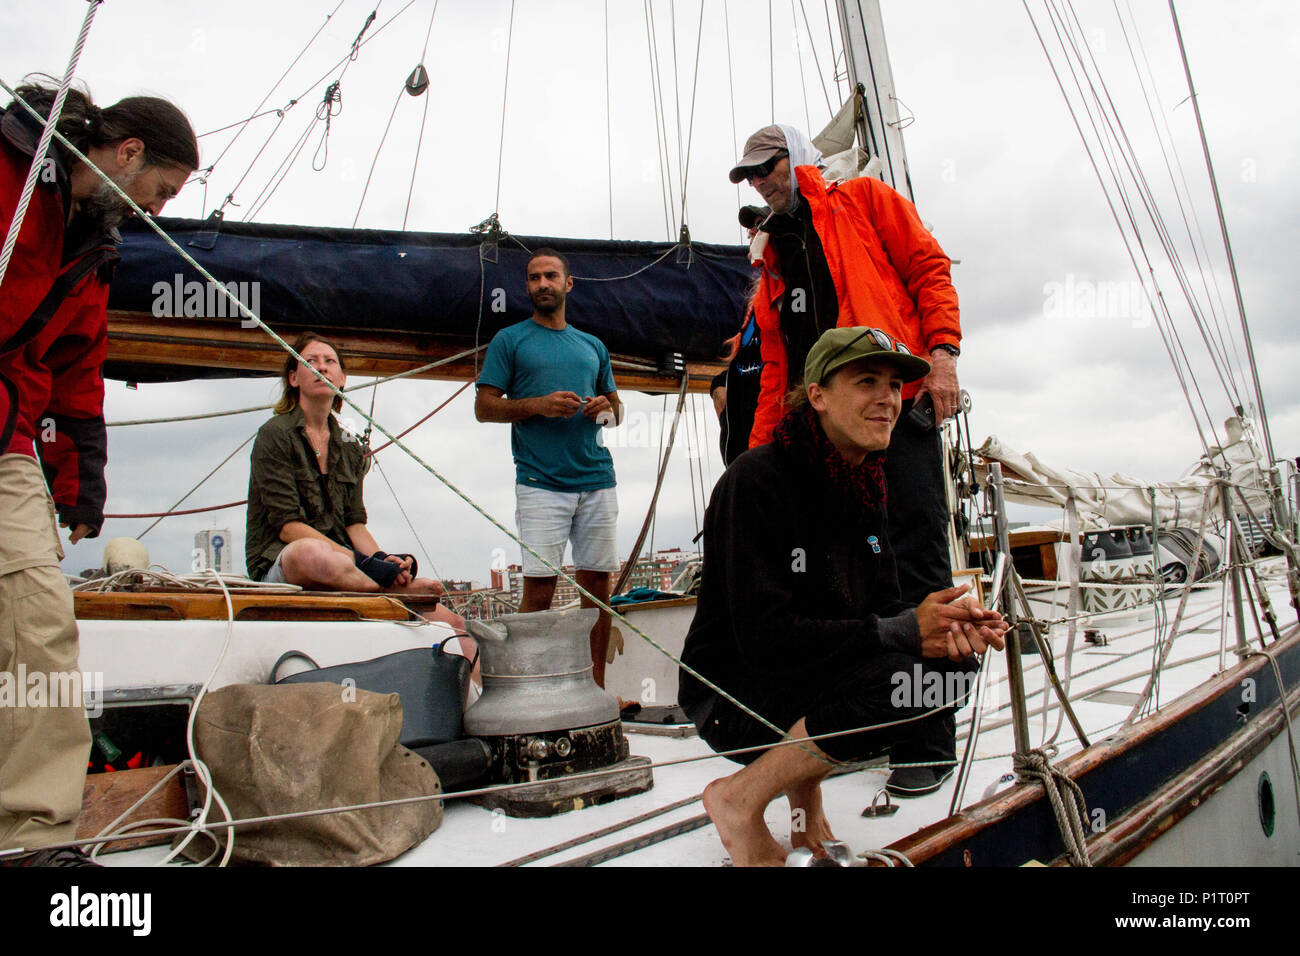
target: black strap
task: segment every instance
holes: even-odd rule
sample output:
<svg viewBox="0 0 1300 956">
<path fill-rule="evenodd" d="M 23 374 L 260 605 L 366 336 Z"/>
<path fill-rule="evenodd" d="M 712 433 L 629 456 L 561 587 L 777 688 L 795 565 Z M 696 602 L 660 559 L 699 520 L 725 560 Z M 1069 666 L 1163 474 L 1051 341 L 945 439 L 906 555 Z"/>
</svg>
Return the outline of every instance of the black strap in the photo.
<svg viewBox="0 0 1300 956">
<path fill-rule="evenodd" d="M 108 257 L 102 253 L 87 255 L 57 277 L 50 289 L 35 310 L 17 331 L 0 346 L 0 356 L 22 349 L 39 335 L 52 318 L 62 303 L 76 286 L 93 271 L 106 261 Z"/>
<path fill-rule="evenodd" d="M 11 381 L 0 373 L 0 387 L 3 387 L 8 399 L 8 409 L 3 424 L 0 428 L 0 454 L 4 454 L 8 449 L 16 428 L 16 424 L 18 408 L 18 395 L 16 387 Z"/>
</svg>

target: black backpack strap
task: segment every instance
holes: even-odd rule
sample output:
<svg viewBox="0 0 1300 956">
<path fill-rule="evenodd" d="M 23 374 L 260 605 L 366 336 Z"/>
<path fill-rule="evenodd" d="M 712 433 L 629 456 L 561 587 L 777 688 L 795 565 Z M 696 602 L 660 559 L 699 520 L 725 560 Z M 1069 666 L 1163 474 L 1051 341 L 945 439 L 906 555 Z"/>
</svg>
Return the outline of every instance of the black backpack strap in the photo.
<svg viewBox="0 0 1300 956">
<path fill-rule="evenodd" d="M 50 289 L 31 315 L 15 333 L 0 346 L 0 356 L 16 351 L 26 346 L 44 329 L 63 302 L 75 287 L 92 272 L 107 261 L 109 257 L 101 252 L 84 257 L 58 276 Z"/>
</svg>

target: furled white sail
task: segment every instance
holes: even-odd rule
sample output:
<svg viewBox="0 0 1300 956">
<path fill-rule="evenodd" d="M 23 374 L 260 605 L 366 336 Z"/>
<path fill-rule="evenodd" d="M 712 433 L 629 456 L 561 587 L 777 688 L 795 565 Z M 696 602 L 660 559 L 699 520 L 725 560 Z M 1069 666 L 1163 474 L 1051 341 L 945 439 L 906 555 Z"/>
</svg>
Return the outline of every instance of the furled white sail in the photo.
<svg viewBox="0 0 1300 956">
<path fill-rule="evenodd" d="M 1202 456 L 1176 481 L 1154 482 L 1119 473 L 1104 475 L 1058 467 L 1041 461 L 1031 452 L 1022 453 L 1003 444 L 996 436 L 990 436 L 976 452 L 974 467 L 976 478 L 982 484 L 986 481 L 988 464 L 995 461 L 1002 463 L 1007 501 L 1063 509 L 1069 497 L 1074 496 L 1083 530 L 1152 523 L 1152 492 L 1158 519 L 1162 525 L 1195 525 L 1206 506 L 1216 515 L 1222 514 L 1221 487 L 1215 480 L 1226 467 L 1230 481 L 1240 487 L 1254 514 L 1264 519 L 1270 511 L 1264 476 L 1265 467 L 1253 421 L 1243 417 L 1232 417 L 1225 424 L 1228 440 L 1223 446 L 1212 447 L 1208 456 Z M 1232 512 L 1245 513 L 1241 500 L 1233 495 Z"/>
</svg>

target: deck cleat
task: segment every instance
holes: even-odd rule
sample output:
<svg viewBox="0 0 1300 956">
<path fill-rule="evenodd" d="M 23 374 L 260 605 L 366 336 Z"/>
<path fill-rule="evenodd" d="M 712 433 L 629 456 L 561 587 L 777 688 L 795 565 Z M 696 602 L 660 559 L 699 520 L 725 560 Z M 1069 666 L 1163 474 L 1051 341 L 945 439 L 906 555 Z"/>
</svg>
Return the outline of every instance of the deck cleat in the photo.
<svg viewBox="0 0 1300 956">
<path fill-rule="evenodd" d="M 898 811 L 899 805 L 893 804 L 888 789 L 882 787 L 874 796 L 872 804 L 863 810 L 861 816 L 870 818 L 891 816 Z M 880 802 L 883 795 L 884 803 Z"/>
<path fill-rule="evenodd" d="M 841 841 L 823 841 L 822 846 L 827 855 L 823 857 L 816 856 L 812 850 L 805 847 L 801 847 L 794 850 L 787 856 L 785 866 L 790 867 L 850 867 L 854 865 L 852 852 L 848 846 Z"/>
</svg>

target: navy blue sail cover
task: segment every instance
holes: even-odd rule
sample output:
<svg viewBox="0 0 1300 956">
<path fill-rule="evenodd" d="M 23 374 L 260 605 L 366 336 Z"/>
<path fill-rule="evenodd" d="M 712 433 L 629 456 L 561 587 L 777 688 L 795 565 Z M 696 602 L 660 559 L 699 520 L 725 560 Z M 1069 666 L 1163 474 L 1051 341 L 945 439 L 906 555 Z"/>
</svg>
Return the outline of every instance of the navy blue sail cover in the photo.
<svg viewBox="0 0 1300 956">
<path fill-rule="evenodd" d="M 565 309 L 569 323 L 600 338 L 610 351 L 656 363 L 667 352 L 681 352 L 688 360 L 717 361 L 725 340 L 740 329 L 746 297 L 754 277 L 745 247 L 697 243 L 677 248 L 667 243 L 503 236 L 480 257 L 484 236 L 225 222 L 213 239 L 211 226 L 200 220 L 162 218 L 158 224 L 221 282 L 232 287 L 270 325 L 328 330 L 334 328 L 384 332 L 425 333 L 485 344 L 502 327 L 527 318 L 533 310 L 524 290 L 524 271 L 530 250 L 550 245 L 567 256 L 576 282 Z M 111 286 L 110 309 L 154 314 L 239 318 L 233 305 L 213 295 L 199 296 L 201 277 L 145 224 L 129 221 L 123 229 L 122 258 Z M 204 372 L 184 369 L 178 378 Z M 215 375 L 247 374 L 213 369 Z"/>
</svg>

